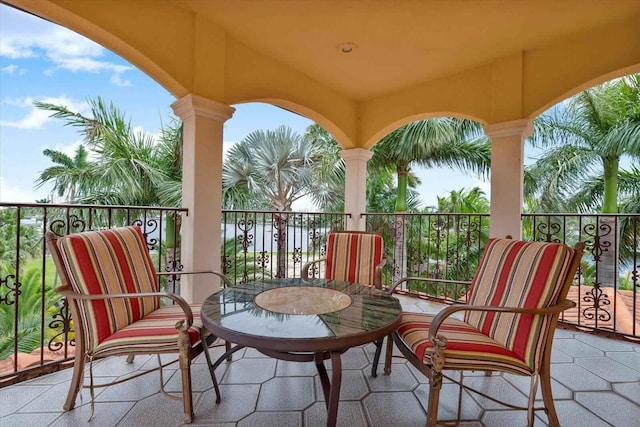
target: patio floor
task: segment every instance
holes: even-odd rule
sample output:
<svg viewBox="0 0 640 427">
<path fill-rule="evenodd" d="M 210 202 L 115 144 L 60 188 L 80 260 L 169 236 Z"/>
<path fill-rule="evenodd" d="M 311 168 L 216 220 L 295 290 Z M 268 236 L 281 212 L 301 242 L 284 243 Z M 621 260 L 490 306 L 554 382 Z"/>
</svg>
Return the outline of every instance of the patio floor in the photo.
<svg viewBox="0 0 640 427">
<path fill-rule="evenodd" d="M 217 373 L 221 386 L 222 402 L 216 406 L 214 391 L 203 356 L 195 361 L 192 371 L 195 407 L 195 426 L 323 426 L 327 418 L 320 383 L 313 364 L 279 361 L 266 357 L 254 350 L 244 349 L 234 355 L 233 361 L 218 368 Z M 564 330 L 557 330 L 552 358 L 553 390 L 561 426 L 640 426 L 640 345 Z M 0 426 L 176 426 L 182 424 L 182 401 L 168 399 L 159 392 L 157 372 L 119 385 L 97 390 L 95 416 L 90 425 L 86 422 L 89 412 L 89 392 L 83 389 L 75 410 L 65 413 L 61 409 L 70 383 L 71 369 L 0 389 Z M 395 358 L 391 376 L 370 377 L 370 366 L 375 347 L 368 345 L 350 350 L 343 355 L 343 377 L 337 426 L 423 426 L 426 419 L 425 409 L 427 390 L 426 378 L 400 358 Z M 526 426 L 526 412 L 507 410 L 484 398 L 465 392 L 463 396 L 463 426 Z M 505 374 L 487 377 L 480 373 L 465 375 L 465 383 L 517 404 L 526 405 L 529 378 Z M 132 364 L 126 364 L 124 358 L 116 357 L 94 363 L 94 374 L 98 380 L 109 380 L 127 376 L 138 369 L 156 364 L 156 357 L 137 357 Z M 440 419 L 455 418 L 457 386 L 445 382 L 441 396 Z M 405 310 L 434 312 L 438 307 L 430 302 L 401 297 Z M 169 391 L 180 391 L 180 377 L 175 364 L 165 370 L 165 382 Z M 547 425 L 546 414 L 537 412 L 536 425 Z M 222 354 L 218 347 L 213 354 Z"/>
</svg>

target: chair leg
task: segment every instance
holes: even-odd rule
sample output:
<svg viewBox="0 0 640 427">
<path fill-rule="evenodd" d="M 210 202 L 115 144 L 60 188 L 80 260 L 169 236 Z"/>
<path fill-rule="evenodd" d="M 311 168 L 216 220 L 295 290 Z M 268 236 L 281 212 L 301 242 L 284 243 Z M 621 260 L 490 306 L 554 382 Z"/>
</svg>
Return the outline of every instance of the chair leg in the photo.
<svg viewBox="0 0 640 427">
<path fill-rule="evenodd" d="M 393 337 L 390 333 L 387 337 L 387 346 L 386 350 L 385 359 L 384 374 L 386 375 L 390 375 L 391 373 L 392 367 L 393 345 Z"/>
<path fill-rule="evenodd" d="M 229 352 L 231 349 L 231 342 L 227 341 L 225 341 L 225 352 Z M 232 354 L 229 354 L 229 355 L 226 360 L 229 362 L 233 361 L 232 360 Z"/>
<path fill-rule="evenodd" d="M 462 401 L 463 391 L 463 387 L 464 371 L 460 370 L 459 390 L 458 397 L 458 403 L 457 414 L 456 425 L 460 425 L 461 415 Z"/>
<path fill-rule="evenodd" d="M 75 407 L 75 403 L 78 393 L 82 386 L 84 375 L 85 357 L 81 354 L 77 354 L 74 361 L 73 374 L 70 386 L 66 400 L 63 406 L 64 410 L 67 411 L 71 410 Z"/>
<path fill-rule="evenodd" d="M 179 331 L 178 339 L 179 357 L 179 363 L 182 379 L 182 392 L 184 415 L 184 423 L 191 423 L 194 417 L 192 395 L 192 388 L 190 372 L 190 353 L 191 341 L 187 329 L 184 325 L 184 321 L 179 321 L 183 323 L 175 326 Z"/>
<path fill-rule="evenodd" d="M 438 371 L 431 371 L 429 378 L 429 393 L 427 409 L 427 414 L 426 427 L 436 427 L 437 425 L 438 416 L 439 396 L 442 385 L 442 381 L 443 377 L 442 373 Z"/>
<path fill-rule="evenodd" d="M 554 403 L 552 393 L 551 381 L 548 363 L 545 367 L 544 363 L 540 373 L 540 384 L 545 410 L 547 414 L 550 426 L 555 427 L 559 427 L 560 425 Z"/>
<path fill-rule="evenodd" d="M 376 349 L 372 365 L 372 370 L 371 374 L 373 378 L 377 377 L 377 366 L 379 362 L 380 357 L 384 338 L 381 338 L 381 339 L 374 342 Z"/>
<path fill-rule="evenodd" d="M 201 328 L 200 336 L 201 342 L 210 373 L 216 395 L 216 403 L 220 403 L 221 397 L 219 387 L 213 366 L 209 349 L 206 339 L 206 331 L 204 327 Z M 226 342 L 225 347 L 229 346 L 230 348 L 230 343 Z"/>
<path fill-rule="evenodd" d="M 535 397 L 537 392 L 539 375 L 534 373 L 531 377 L 530 381 L 531 381 L 528 401 L 527 414 L 527 421 L 529 427 L 533 427 L 534 423 L 534 409 Z"/>
</svg>

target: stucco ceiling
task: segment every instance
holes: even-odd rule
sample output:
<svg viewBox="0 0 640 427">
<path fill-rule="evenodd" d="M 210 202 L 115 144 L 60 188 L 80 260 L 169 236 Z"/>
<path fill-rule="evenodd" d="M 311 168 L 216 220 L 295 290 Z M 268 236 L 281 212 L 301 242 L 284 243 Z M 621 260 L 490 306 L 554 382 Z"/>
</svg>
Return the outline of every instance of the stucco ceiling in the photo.
<svg viewBox="0 0 640 427">
<path fill-rule="evenodd" d="M 239 41 L 298 70 L 353 99 L 366 100 L 410 86 L 492 62 L 497 58 L 532 49 L 640 15 L 640 0 L 532 0 L 528 1 L 398 0 L 377 1 L 351 0 L 334 1 L 326 0 L 244 0 L 168 0 L 175 5 L 206 17 L 219 25 Z M 352 42 L 358 47 L 350 54 L 341 53 L 338 46 L 345 42 Z"/>
</svg>

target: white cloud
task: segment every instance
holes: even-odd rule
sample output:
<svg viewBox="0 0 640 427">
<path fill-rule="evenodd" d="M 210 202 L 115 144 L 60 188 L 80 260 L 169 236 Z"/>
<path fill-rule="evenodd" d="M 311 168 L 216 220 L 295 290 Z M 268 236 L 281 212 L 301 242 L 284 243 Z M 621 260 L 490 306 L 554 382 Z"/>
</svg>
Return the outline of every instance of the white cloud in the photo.
<svg viewBox="0 0 640 427">
<path fill-rule="evenodd" d="M 121 73 L 113 73 L 111 77 L 110 82 L 118 86 L 126 87 L 131 86 L 131 82 L 128 80 L 123 80 L 121 76 Z"/>
<path fill-rule="evenodd" d="M 16 107 L 30 109 L 23 117 L 17 120 L 0 120 L 0 126 L 12 127 L 22 129 L 41 129 L 50 119 L 51 112 L 37 108 L 32 104 L 36 99 L 29 97 L 23 98 L 6 98 L 2 100 L 2 104 L 10 105 Z M 69 110 L 77 112 L 83 112 L 87 110 L 87 102 L 70 99 L 64 96 L 58 97 L 43 97 L 36 100 L 56 105 L 65 105 Z"/>
<path fill-rule="evenodd" d="M 72 158 L 75 154 L 76 149 L 81 145 L 82 145 L 82 140 L 78 140 L 74 142 L 69 144 L 58 144 L 53 148 L 56 152 L 57 151 L 61 152 Z M 43 147 L 43 151 L 46 147 Z"/>
<path fill-rule="evenodd" d="M 45 76 L 50 76 L 57 70 L 65 70 L 76 73 L 82 72 L 97 73 L 111 73 L 110 80 L 112 84 L 120 86 L 131 86 L 131 81 L 122 78 L 122 74 L 134 67 L 98 60 L 105 54 L 106 50 L 98 44 L 80 35 L 62 27 L 48 26 L 28 27 L 32 31 L 16 26 L 3 28 L 2 38 L 0 38 L 0 55 L 13 59 L 43 58 L 52 63 L 52 67 L 47 68 L 44 72 Z"/>
<path fill-rule="evenodd" d="M 228 152 L 233 146 L 235 143 L 236 145 L 236 141 L 223 141 L 223 160 L 226 159 Z"/>
<path fill-rule="evenodd" d="M 28 71 L 24 68 L 22 68 L 15 64 L 11 64 L 4 67 L 0 68 L 0 72 L 3 73 L 14 76 L 21 76 L 23 75 Z"/>
<path fill-rule="evenodd" d="M 38 190 L 27 189 L 12 185 L 7 181 L 4 177 L 0 176 L 0 201 L 4 202 L 27 203 L 33 203 L 39 199 L 48 198 L 47 193 L 49 190 L 43 188 Z"/>
</svg>

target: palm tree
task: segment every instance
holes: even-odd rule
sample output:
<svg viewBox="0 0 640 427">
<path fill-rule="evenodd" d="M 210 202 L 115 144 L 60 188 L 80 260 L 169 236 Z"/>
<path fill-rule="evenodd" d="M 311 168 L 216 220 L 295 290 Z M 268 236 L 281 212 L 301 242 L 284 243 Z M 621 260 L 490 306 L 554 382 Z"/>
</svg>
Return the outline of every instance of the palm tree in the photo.
<svg viewBox="0 0 640 427">
<path fill-rule="evenodd" d="M 52 112 L 52 117 L 63 120 L 66 125 L 78 128 L 84 140 L 76 152 L 74 163 L 62 153 L 45 150 L 45 154 L 64 166 L 47 168 L 41 175 L 37 184 L 53 181 L 59 192 L 72 188 L 72 201 L 79 203 L 137 206 L 181 206 L 182 150 L 182 128 L 177 122 L 163 128 L 157 141 L 148 134 L 134 130 L 123 112 L 110 103 L 106 103 L 99 97 L 88 101 L 91 113 L 86 116 L 69 110 L 64 106 L 35 102 L 36 107 Z M 167 266 L 171 266 L 175 256 L 179 226 L 179 218 L 168 214 L 166 221 Z M 95 161 L 87 161 L 89 151 Z M 127 218 L 114 218 L 123 223 Z"/>
<path fill-rule="evenodd" d="M 490 205 L 485 193 L 478 187 L 473 187 L 475 188 L 467 189 L 463 188 L 459 190 L 452 190 L 446 197 L 437 197 L 438 203 L 437 211 L 441 213 L 488 213 Z"/>
<path fill-rule="evenodd" d="M 48 149 L 43 150 L 43 154 L 51 159 L 55 165 L 47 168 L 41 172 L 35 184 L 36 189 L 53 180 L 53 191 L 56 191 L 58 196 L 65 196 L 67 200 L 74 202 L 78 190 L 78 186 L 90 181 L 92 179 L 90 175 L 92 171 L 91 163 L 88 159 L 88 152 L 83 145 L 79 145 L 76 149 L 73 158 L 62 152 L 56 150 Z"/>
<path fill-rule="evenodd" d="M 559 208 L 557 204 L 543 202 L 549 200 L 565 200 L 563 208 L 580 210 L 598 208 L 604 213 L 618 213 L 619 168 L 620 160 L 626 157 L 636 161 L 640 159 L 640 73 L 609 82 L 581 92 L 566 102 L 555 107 L 534 120 L 535 131 L 529 140 L 532 146 L 546 150 L 533 165 L 527 168 L 529 178 L 525 187 L 529 193 L 540 194 L 542 202 L 540 208 L 549 211 Z M 584 184 L 591 179 L 590 185 Z"/>
<path fill-rule="evenodd" d="M 331 144 L 323 143 L 323 139 L 311 136 L 303 137 L 283 125 L 274 130 L 256 130 L 231 148 L 223 165 L 223 199 L 227 207 L 274 210 L 279 213 L 275 215 L 274 226 L 277 230 L 277 277 L 286 277 L 287 253 L 287 212 L 291 211 L 294 202 L 308 196 L 317 204 L 325 204 L 335 202 L 342 193 L 340 188 L 328 186 L 326 178 L 336 173 L 336 166 L 339 162 L 338 149 Z M 338 182 L 339 178 L 334 178 L 333 182 Z"/>
<path fill-rule="evenodd" d="M 489 139 L 483 135 L 482 127 L 479 123 L 465 119 L 444 117 L 421 120 L 408 124 L 391 132 L 373 147 L 373 156 L 370 162 L 371 170 L 379 170 L 391 166 L 396 167 L 398 190 L 396 201 L 396 212 L 402 213 L 407 211 L 407 202 L 408 174 L 413 164 L 429 168 L 443 166 L 463 171 L 477 173 L 482 175 L 488 173 L 490 166 L 490 146 Z M 394 267 L 394 281 L 406 275 L 405 255 L 406 249 L 405 229 L 406 227 L 404 215 L 398 215 L 394 245 L 394 262 L 399 264 Z"/>
<path fill-rule="evenodd" d="M 535 130 L 530 140 L 532 146 L 546 150 L 526 172 L 531 177 L 525 182 L 528 194 L 536 195 L 540 202 L 538 209 L 554 212 L 577 210 L 581 212 L 599 209 L 601 213 L 618 214 L 620 198 L 631 195 L 640 193 L 638 181 L 631 179 L 627 172 L 623 173 L 619 170 L 620 161 L 626 158 L 636 162 L 640 161 L 640 73 L 599 85 L 578 94 L 534 120 Z M 601 248 L 612 248 L 595 257 L 598 264 L 597 286 L 612 286 L 617 276 L 617 248 L 613 245 L 618 241 L 614 218 L 605 216 L 600 218 L 598 243 Z M 625 202 L 621 206 L 632 207 Z"/>
</svg>

